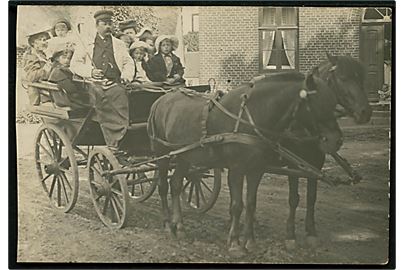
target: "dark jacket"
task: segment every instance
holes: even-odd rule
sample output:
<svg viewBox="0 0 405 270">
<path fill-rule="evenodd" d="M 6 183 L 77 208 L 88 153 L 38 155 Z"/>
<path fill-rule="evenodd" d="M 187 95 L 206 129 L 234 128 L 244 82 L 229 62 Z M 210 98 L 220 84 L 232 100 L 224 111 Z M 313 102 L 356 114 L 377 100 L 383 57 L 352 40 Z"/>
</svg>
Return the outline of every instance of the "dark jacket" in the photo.
<svg viewBox="0 0 405 270">
<path fill-rule="evenodd" d="M 173 78 L 174 75 L 177 74 L 183 77 L 184 73 L 184 68 L 180 62 L 180 58 L 175 55 L 172 53 L 173 68 L 172 68 L 171 72 L 168 77 L 167 75 L 167 71 L 165 62 L 161 53 L 159 53 L 155 55 L 148 61 L 148 64 L 147 75 L 151 81 L 156 82 L 162 82 L 166 80 L 168 78 Z"/>
<path fill-rule="evenodd" d="M 148 79 L 152 81 L 152 79 L 148 76 L 150 75 L 148 62 L 147 62 L 144 60 L 142 60 L 141 65 L 145 72 L 147 77 L 148 77 Z M 138 74 L 138 72 L 135 61 L 134 59 L 135 69 L 135 73 L 134 78 L 134 82 Z"/>
<path fill-rule="evenodd" d="M 73 74 L 68 68 L 59 66 L 54 66 L 49 75 L 48 81 L 55 83 L 61 88 L 63 92 L 53 92 L 52 94 L 56 105 L 61 106 L 79 107 L 88 106 L 89 99 L 88 94 L 80 83 L 74 82 L 73 79 Z"/>
</svg>

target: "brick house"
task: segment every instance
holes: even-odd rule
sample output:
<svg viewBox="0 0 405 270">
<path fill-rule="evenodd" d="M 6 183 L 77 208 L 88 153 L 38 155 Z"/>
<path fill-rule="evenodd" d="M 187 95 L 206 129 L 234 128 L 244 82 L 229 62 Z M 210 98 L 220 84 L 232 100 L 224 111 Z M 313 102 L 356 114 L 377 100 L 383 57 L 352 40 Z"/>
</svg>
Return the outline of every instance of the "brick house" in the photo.
<svg viewBox="0 0 405 270">
<path fill-rule="evenodd" d="M 285 70 L 297 70 L 301 72 L 307 72 L 326 58 L 326 52 L 336 55 L 350 55 L 356 59 L 360 59 L 367 68 L 368 73 L 366 84 L 371 99 L 376 99 L 378 90 L 382 89 L 384 83 L 390 85 L 391 47 L 391 10 L 386 8 L 371 8 L 301 7 L 297 8 L 291 7 L 210 7 L 199 7 L 200 82 L 207 82 L 209 78 L 215 78 L 219 88 L 230 88 L 248 80 L 257 75 L 268 72 L 277 72 Z"/>
</svg>

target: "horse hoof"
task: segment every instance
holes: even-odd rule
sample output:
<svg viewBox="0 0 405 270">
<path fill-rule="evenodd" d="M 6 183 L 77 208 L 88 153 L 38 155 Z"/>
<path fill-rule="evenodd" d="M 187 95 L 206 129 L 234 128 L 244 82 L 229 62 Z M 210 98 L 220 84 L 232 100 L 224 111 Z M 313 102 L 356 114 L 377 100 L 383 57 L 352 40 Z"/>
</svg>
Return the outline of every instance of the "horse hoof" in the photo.
<svg viewBox="0 0 405 270">
<path fill-rule="evenodd" d="M 232 246 L 228 251 L 229 255 L 233 258 L 239 258 L 243 257 L 247 255 L 247 253 L 246 249 L 239 245 L 235 245 L 237 246 Z"/>
<path fill-rule="evenodd" d="M 245 246 L 245 247 L 249 253 L 254 253 L 257 249 L 257 245 L 255 241 L 251 240 L 247 240 Z"/>
<path fill-rule="evenodd" d="M 285 246 L 288 251 L 291 251 L 296 249 L 296 240 L 294 239 L 289 239 L 285 240 Z"/>
<path fill-rule="evenodd" d="M 307 236 L 306 238 L 306 242 L 308 246 L 312 248 L 316 248 L 319 244 L 319 241 L 317 237 L 315 236 Z"/>
</svg>

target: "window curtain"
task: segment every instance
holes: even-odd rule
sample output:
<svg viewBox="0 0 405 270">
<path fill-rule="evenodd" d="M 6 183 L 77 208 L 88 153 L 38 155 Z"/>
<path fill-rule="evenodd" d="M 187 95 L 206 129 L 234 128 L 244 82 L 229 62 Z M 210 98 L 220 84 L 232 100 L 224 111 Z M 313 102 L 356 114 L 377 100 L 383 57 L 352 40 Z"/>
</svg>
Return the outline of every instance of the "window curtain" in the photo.
<svg viewBox="0 0 405 270">
<path fill-rule="evenodd" d="M 289 63 L 290 69 L 295 69 L 295 57 L 296 39 L 296 35 L 295 30 L 289 30 L 291 31 L 283 30 L 285 31 L 281 31 L 282 39 L 286 55 Z"/>
<path fill-rule="evenodd" d="M 275 31 L 264 31 L 262 32 L 263 42 L 263 66 L 265 69 L 268 65 L 272 51 L 273 45 L 274 43 Z"/>
</svg>

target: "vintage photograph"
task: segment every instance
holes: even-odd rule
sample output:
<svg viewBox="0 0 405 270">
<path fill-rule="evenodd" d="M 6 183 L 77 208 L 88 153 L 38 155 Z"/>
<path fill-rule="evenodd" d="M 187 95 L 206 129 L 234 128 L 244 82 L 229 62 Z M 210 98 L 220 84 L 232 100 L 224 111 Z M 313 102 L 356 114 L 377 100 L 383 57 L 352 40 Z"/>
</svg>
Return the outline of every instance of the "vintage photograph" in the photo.
<svg viewBox="0 0 405 270">
<path fill-rule="evenodd" d="M 16 215 L 17 220 L 16 263 L 241 263 L 259 264 L 392 265 L 393 233 L 391 207 L 394 180 L 391 176 L 391 112 L 394 3 L 376 6 L 339 6 L 338 2 L 333 6 L 231 5 L 227 6 L 55 5 L 18 5 L 16 31 L 15 127 L 17 136 Z"/>
</svg>

